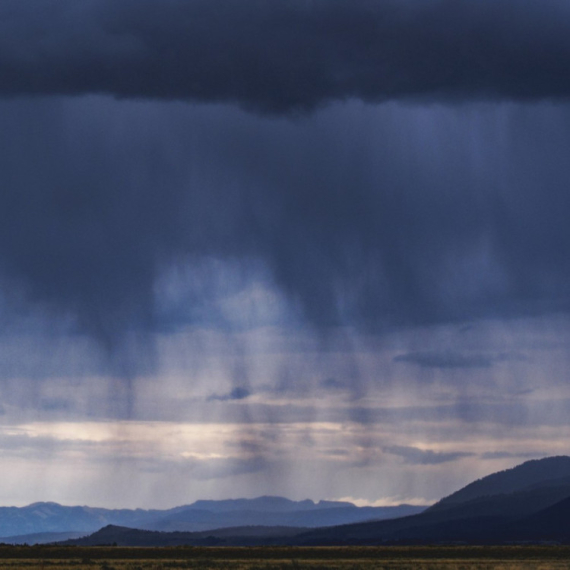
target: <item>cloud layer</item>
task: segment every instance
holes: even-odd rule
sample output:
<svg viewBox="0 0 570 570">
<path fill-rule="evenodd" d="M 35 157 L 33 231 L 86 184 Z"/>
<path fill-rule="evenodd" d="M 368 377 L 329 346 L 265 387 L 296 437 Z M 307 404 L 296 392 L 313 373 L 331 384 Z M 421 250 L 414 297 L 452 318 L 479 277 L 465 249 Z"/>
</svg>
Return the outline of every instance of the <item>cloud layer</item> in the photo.
<svg viewBox="0 0 570 570">
<path fill-rule="evenodd" d="M 480 98 L 523 100 L 568 97 L 570 93 L 567 66 L 570 50 L 567 22 L 570 15 L 565 0 L 392 0 L 381 2 L 370 0 L 275 0 L 271 2 L 248 0 L 237 3 L 230 0 L 100 0 L 78 3 L 71 0 L 42 0 L 38 2 L 11 0 L 3 2 L 0 15 L 0 91 L 7 95 L 104 93 L 119 97 L 167 99 L 236 103 L 246 108 L 275 113 L 309 110 L 329 101 L 356 98 L 375 103 L 397 98 L 471 99 Z"/>
<path fill-rule="evenodd" d="M 226 327 L 306 318 L 318 328 L 347 324 L 369 328 L 567 310 L 570 301 L 567 220 L 570 208 L 566 187 L 569 114 L 565 106 L 499 104 L 495 102 L 565 99 L 570 92 L 566 71 L 570 53 L 567 3 L 559 0 L 404 1 L 277 0 L 273 2 L 185 0 L 53 1 L 6 1 L 0 9 L 0 86 L 3 132 L 0 136 L 0 259 L 5 319 L 34 305 L 89 332 L 110 352 L 138 352 L 146 331 L 204 320 Z M 354 99 L 375 103 L 390 100 L 471 101 L 460 107 L 359 104 Z M 236 107 L 287 117 L 349 99 L 296 121 L 262 118 L 239 111 Z M 48 97 L 105 93 L 120 99 Z M 201 107 L 187 102 L 225 103 Z M 144 103 L 147 99 L 185 103 Z M 495 104 L 472 104 L 482 98 Z"/>
</svg>

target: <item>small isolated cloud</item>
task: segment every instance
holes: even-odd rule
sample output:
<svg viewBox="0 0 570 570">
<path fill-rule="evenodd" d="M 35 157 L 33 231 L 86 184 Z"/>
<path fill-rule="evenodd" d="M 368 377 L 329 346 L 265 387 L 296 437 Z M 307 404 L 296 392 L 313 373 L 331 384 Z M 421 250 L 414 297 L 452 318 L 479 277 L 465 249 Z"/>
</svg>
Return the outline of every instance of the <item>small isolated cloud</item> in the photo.
<svg viewBox="0 0 570 570">
<path fill-rule="evenodd" d="M 475 353 L 450 351 L 438 352 L 434 351 L 432 352 L 412 352 L 399 355 L 395 357 L 392 361 L 413 364 L 423 368 L 489 368 L 497 363 L 512 360 L 521 360 L 525 359 L 521 355 L 505 354 L 506 353 L 496 354 Z"/>
<path fill-rule="evenodd" d="M 467 457 L 473 456 L 473 453 L 463 452 L 438 452 L 431 450 L 424 450 L 419 448 L 408 446 L 390 446 L 382 448 L 384 452 L 402 457 L 406 463 L 417 465 L 434 465 L 458 460 Z"/>
<path fill-rule="evenodd" d="M 244 387 L 235 387 L 229 392 L 225 394 L 214 394 L 208 397 L 208 401 L 234 401 L 243 400 L 247 398 L 251 395 L 251 391 Z"/>
</svg>

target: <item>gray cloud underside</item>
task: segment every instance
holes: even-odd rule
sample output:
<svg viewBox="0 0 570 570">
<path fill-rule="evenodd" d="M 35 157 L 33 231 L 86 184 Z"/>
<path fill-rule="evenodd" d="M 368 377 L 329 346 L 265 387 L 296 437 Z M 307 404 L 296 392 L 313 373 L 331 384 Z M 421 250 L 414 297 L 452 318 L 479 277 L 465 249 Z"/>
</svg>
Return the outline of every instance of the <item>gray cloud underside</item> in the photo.
<svg viewBox="0 0 570 570">
<path fill-rule="evenodd" d="M 359 98 L 370 103 L 405 97 L 456 99 L 485 98 L 518 99 L 566 98 L 570 93 L 570 80 L 567 73 L 570 50 L 568 27 L 570 11 L 565 0 L 387 0 L 380 2 L 373 0 L 245 0 L 238 2 L 230 0 L 100 0 L 79 3 L 74 0 L 5 0 L 0 9 L 0 92 L 5 95 L 105 93 L 119 97 L 172 99 L 236 103 L 244 107 L 269 112 L 307 111 L 329 101 Z"/>
<path fill-rule="evenodd" d="M 139 331 L 197 321 L 224 324 L 216 299 L 242 290 L 251 278 L 264 278 L 318 327 L 342 324 L 381 328 L 389 324 L 438 322 L 492 315 L 516 315 L 568 309 L 570 298 L 569 176 L 570 115 L 565 107 L 476 106 L 465 112 L 446 108 L 362 107 L 351 104 L 326 110 L 300 123 L 261 120 L 234 109 L 115 102 L 105 98 L 38 100 L 2 102 L 3 129 L 0 133 L 0 275 L 5 299 L 0 307 L 6 324 L 15 308 L 43 307 L 48 314 L 74 318 L 92 335 L 111 344 L 126 331 Z M 189 268 L 175 293 L 160 285 L 163 274 L 182 260 Z"/>
</svg>

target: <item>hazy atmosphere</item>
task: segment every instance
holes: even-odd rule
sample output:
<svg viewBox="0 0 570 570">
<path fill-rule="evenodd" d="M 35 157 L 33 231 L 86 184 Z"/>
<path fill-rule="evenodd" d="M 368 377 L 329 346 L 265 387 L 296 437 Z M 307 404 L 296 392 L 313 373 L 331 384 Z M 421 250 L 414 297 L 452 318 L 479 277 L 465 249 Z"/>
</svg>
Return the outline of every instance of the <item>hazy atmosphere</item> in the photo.
<svg viewBox="0 0 570 570">
<path fill-rule="evenodd" d="M 428 504 L 480 476 L 535 458 L 568 453 L 570 402 L 570 191 L 570 2 L 555 0 L 1 0 L 0 21 L 0 505 L 23 505 L 40 500 L 108 507 L 170 507 L 199 499 L 280 495 L 295 499 L 347 499 L 363 505 Z"/>
</svg>

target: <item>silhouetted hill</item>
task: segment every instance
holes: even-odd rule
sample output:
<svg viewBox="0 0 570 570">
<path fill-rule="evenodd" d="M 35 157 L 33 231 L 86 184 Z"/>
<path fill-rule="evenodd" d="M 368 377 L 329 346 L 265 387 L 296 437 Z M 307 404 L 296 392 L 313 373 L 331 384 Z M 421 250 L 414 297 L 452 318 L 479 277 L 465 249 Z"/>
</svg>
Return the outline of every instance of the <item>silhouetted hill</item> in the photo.
<svg viewBox="0 0 570 570">
<path fill-rule="evenodd" d="M 564 456 L 558 456 L 537 460 L 531 460 L 510 469 L 498 472 L 477 480 L 456 492 L 442 499 L 429 509 L 433 511 L 453 506 L 480 498 L 512 493 L 526 489 L 560 484 L 570 487 L 570 457 Z"/>
<path fill-rule="evenodd" d="M 515 535 L 521 540 L 529 540 L 531 537 L 543 540 L 552 540 L 566 543 L 570 543 L 570 497 L 569 497 L 549 507 L 513 523 L 512 527 L 509 529 L 513 536 Z"/>
<path fill-rule="evenodd" d="M 532 542 L 549 541 L 570 542 L 570 506 L 570 457 L 554 457 L 524 463 L 512 469 L 494 474 L 477 481 L 456 492 L 420 514 L 393 520 L 340 526 L 329 529 L 318 529 L 303 533 L 296 537 L 297 544 L 370 544 L 393 543 L 438 543 L 461 542 L 486 544 L 510 542 Z"/>
<path fill-rule="evenodd" d="M 198 546 L 222 546 L 226 545 L 253 546 L 283 543 L 301 533 L 305 529 L 281 527 L 246 527 L 230 528 L 201 532 L 163 532 L 134 529 L 109 525 L 89 536 L 77 539 L 69 540 L 59 543 L 63 545 L 90 546 L 110 545 L 143 547 L 150 546 L 179 546 L 183 545 Z"/>
<path fill-rule="evenodd" d="M 447 518 L 464 518 L 469 517 L 492 516 L 522 517 L 546 508 L 570 496 L 570 481 L 566 482 L 559 480 L 557 486 L 547 483 L 543 486 L 536 484 L 526 489 L 516 492 L 481 497 L 461 503 L 453 503 L 444 508 L 430 509 L 425 514 Z"/>
</svg>

